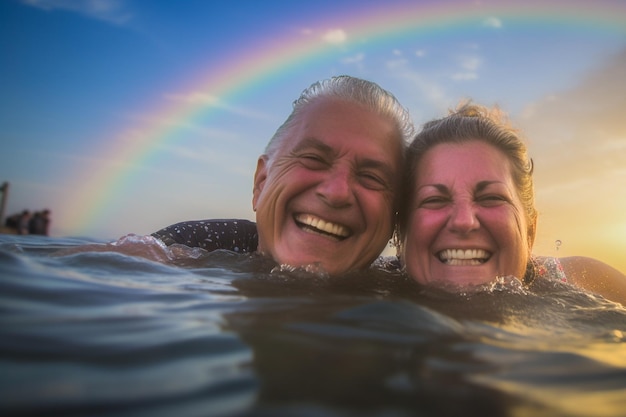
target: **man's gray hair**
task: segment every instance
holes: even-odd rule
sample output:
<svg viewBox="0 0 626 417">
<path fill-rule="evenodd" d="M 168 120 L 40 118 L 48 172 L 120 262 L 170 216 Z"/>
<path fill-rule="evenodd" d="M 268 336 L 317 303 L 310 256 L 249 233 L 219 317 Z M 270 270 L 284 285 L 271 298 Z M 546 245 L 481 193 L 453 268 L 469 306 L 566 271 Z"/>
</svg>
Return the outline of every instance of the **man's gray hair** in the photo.
<svg viewBox="0 0 626 417">
<path fill-rule="evenodd" d="M 283 144 L 284 139 L 288 137 L 290 130 L 297 122 L 301 113 L 305 110 L 308 105 L 320 99 L 332 98 L 360 104 L 383 117 L 393 121 L 399 134 L 403 152 L 415 133 L 415 129 L 408 112 L 393 95 L 373 82 L 349 76 L 343 75 L 316 82 L 302 92 L 299 98 L 293 102 L 293 111 L 286 120 L 277 130 L 267 145 L 265 151 L 270 161 Z"/>
</svg>

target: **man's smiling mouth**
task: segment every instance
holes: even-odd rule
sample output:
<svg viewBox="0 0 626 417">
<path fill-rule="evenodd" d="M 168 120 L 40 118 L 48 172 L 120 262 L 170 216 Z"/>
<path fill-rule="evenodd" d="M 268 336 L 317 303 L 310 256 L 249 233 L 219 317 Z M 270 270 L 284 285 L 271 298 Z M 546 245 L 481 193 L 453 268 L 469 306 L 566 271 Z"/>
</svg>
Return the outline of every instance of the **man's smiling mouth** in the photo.
<svg viewBox="0 0 626 417">
<path fill-rule="evenodd" d="M 350 236 L 350 230 L 344 226 L 334 223 L 328 222 L 315 216 L 308 214 L 297 214 L 294 218 L 297 225 L 303 230 L 331 237 L 338 240 L 342 240 Z"/>
<path fill-rule="evenodd" d="M 439 260 L 447 265 L 456 266 L 471 266 L 480 265 L 486 262 L 490 258 L 491 254 L 485 250 L 479 249 L 447 249 L 440 251 L 437 255 Z"/>
</svg>

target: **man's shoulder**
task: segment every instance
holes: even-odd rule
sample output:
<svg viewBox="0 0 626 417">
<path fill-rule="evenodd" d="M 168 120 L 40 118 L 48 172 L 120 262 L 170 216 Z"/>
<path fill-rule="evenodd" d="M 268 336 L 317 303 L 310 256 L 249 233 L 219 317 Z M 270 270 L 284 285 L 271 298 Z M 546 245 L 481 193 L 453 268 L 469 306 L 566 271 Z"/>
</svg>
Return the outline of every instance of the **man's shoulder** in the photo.
<svg viewBox="0 0 626 417">
<path fill-rule="evenodd" d="M 258 239 L 256 223 L 245 219 L 207 219 L 203 220 L 195 220 L 179 222 L 151 234 L 159 239 L 168 246 L 174 244 L 182 244 L 191 247 L 199 247 L 210 251 L 218 249 L 223 249 L 246 253 L 255 252 L 258 244 Z"/>
</svg>

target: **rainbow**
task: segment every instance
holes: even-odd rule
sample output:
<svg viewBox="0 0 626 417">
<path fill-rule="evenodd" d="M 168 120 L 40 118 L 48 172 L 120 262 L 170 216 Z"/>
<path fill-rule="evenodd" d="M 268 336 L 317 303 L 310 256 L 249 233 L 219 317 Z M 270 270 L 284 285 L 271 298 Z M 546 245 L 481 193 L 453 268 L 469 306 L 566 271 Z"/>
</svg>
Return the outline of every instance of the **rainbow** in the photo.
<svg viewBox="0 0 626 417">
<path fill-rule="evenodd" d="M 626 2 L 615 1 L 611 5 L 600 8 L 586 0 L 557 1 L 527 0 L 526 1 L 494 2 L 453 1 L 395 5 L 384 5 L 366 10 L 352 10 L 349 16 L 337 16 L 331 20 L 327 18 L 312 27 L 317 33 L 339 27 L 349 35 L 348 43 L 365 42 L 383 42 L 396 38 L 463 29 L 492 17 L 506 19 L 508 24 L 538 24 L 591 26 L 611 30 L 626 31 Z M 180 124 L 163 122 L 191 120 L 212 111 L 214 107 L 205 103 L 179 103 L 148 111 L 153 122 L 120 133 L 107 143 L 103 157 L 112 163 L 94 170 L 90 178 L 82 181 L 88 185 L 76 189 L 73 207 L 80 207 L 68 217 L 69 228 L 79 233 L 84 232 L 105 213 L 110 201 L 137 163 L 148 157 L 151 151 L 170 138 Z M 318 37 L 285 36 L 284 40 L 268 49 L 244 49 L 224 62 L 220 69 L 200 76 L 183 86 L 178 87 L 177 91 L 202 91 L 226 101 L 249 91 L 254 91 L 254 87 L 283 74 L 306 61 L 318 59 L 334 47 Z"/>
</svg>

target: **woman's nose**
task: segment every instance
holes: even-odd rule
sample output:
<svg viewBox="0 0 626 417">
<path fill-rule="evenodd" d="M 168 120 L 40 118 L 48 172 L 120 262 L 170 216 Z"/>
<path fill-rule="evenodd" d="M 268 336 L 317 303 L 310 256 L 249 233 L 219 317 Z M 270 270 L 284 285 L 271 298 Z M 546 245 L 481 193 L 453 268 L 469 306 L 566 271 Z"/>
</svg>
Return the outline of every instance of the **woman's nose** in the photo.
<svg viewBox="0 0 626 417">
<path fill-rule="evenodd" d="M 454 206 L 449 223 L 452 231 L 464 234 L 476 229 L 479 227 L 479 222 L 475 212 L 475 206 L 470 202 L 457 202 Z"/>
</svg>

